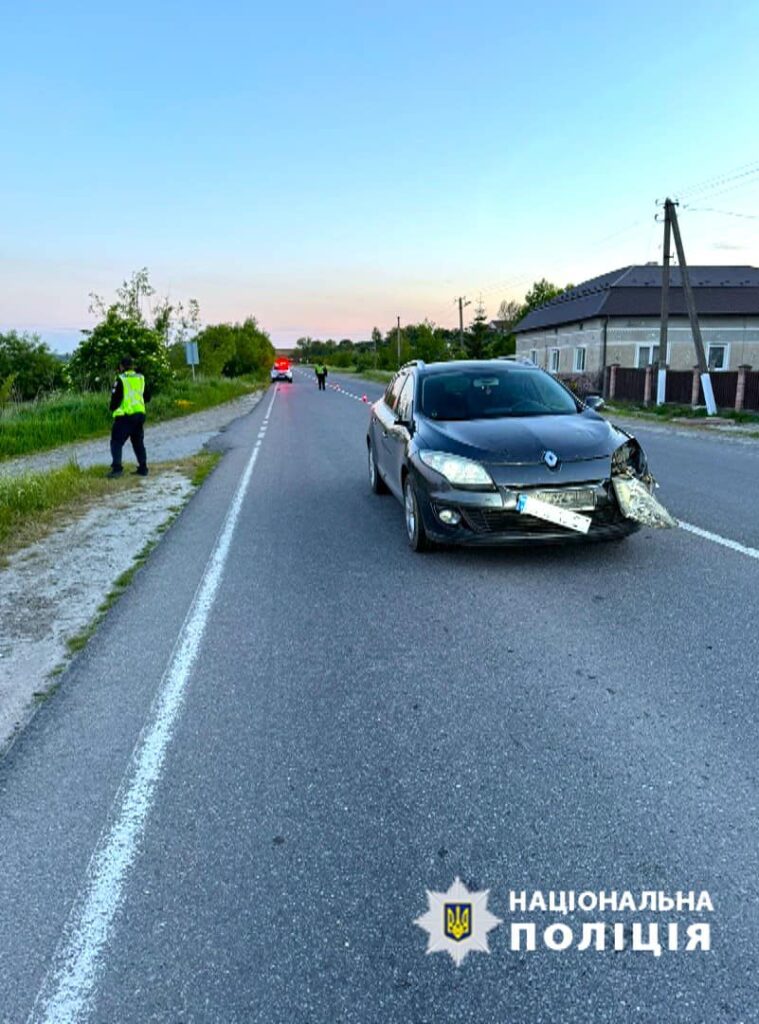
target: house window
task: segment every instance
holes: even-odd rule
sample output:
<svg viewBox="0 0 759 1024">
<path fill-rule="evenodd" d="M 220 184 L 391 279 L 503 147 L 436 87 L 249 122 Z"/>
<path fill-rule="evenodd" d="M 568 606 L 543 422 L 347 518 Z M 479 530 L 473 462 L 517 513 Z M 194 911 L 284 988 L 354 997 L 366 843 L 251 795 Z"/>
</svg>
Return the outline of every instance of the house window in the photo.
<svg viewBox="0 0 759 1024">
<path fill-rule="evenodd" d="M 726 370 L 729 364 L 728 353 L 728 345 L 721 345 L 709 344 L 707 360 L 709 371 L 715 371 Z"/>
<path fill-rule="evenodd" d="M 654 363 L 658 363 L 659 345 L 638 345 L 636 356 L 636 367 L 640 369 L 645 367 Z"/>
<path fill-rule="evenodd" d="M 529 358 L 533 364 L 538 365 L 538 354 L 537 349 L 531 349 L 529 353 Z"/>
<path fill-rule="evenodd" d="M 573 368 L 574 372 L 584 372 L 586 364 L 586 347 L 579 347 L 574 349 Z"/>
<path fill-rule="evenodd" d="M 559 348 L 555 348 L 550 350 L 550 357 L 549 368 L 551 372 L 556 373 L 559 371 Z"/>
</svg>

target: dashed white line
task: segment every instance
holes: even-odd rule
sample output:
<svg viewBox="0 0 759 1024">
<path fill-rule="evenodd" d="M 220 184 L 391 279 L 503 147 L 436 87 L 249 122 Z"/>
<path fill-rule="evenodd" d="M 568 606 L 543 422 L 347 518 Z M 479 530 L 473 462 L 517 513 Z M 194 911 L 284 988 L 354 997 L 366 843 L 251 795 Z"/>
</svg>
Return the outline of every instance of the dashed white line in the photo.
<svg viewBox="0 0 759 1024">
<path fill-rule="evenodd" d="M 88 866 L 86 880 L 71 913 L 29 1017 L 28 1024 L 70 1024 L 83 1021 L 89 1014 L 103 950 L 108 940 L 114 917 L 121 903 L 126 878 L 135 856 L 154 797 L 193 666 L 199 651 L 205 629 L 224 571 L 235 529 L 261 445 L 259 438 L 246 465 L 189 610 L 184 621 L 149 715 L 134 749 L 115 800 L 112 824 L 102 834 Z M 263 422 L 268 421 L 277 394 L 275 390 Z"/>
</svg>

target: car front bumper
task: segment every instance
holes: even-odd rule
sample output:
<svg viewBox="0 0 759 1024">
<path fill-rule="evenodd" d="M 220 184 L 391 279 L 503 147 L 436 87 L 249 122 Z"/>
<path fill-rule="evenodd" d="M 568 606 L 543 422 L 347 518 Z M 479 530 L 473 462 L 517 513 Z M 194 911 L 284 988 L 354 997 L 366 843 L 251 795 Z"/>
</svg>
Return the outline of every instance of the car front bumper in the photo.
<svg viewBox="0 0 759 1024">
<path fill-rule="evenodd" d="M 412 470 L 421 514 L 427 535 L 435 542 L 474 546 L 579 543 L 619 539 L 638 531 L 639 524 L 621 514 L 609 477 L 579 480 L 558 485 L 555 481 L 531 481 L 531 486 L 501 485 L 490 491 L 463 490 L 451 486 L 438 475 L 413 466 Z M 579 513 L 591 517 L 591 525 L 587 534 L 517 511 L 516 501 L 519 494 L 535 494 L 540 491 L 573 491 L 577 489 L 593 493 L 593 508 L 578 509 Z M 460 515 L 460 522 L 455 525 L 444 523 L 439 516 L 443 510 L 452 510 Z"/>
</svg>

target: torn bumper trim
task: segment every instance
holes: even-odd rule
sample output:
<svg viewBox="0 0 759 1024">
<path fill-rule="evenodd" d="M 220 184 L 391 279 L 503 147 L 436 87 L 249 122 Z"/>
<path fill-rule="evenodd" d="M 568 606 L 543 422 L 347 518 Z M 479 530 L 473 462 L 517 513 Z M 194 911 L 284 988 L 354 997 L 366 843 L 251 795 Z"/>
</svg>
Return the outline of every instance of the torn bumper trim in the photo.
<svg viewBox="0 0 759 1024">
<path fill-rule="evenodd" d="M 657 528 L 672 528 L 677 526 L 677 522 L 666 509 L 653 495 L 643 481 L 630 474 L 612 476 L 612 485 L 620 510 L 625 517 L 646 526 Z"/>
</svg>

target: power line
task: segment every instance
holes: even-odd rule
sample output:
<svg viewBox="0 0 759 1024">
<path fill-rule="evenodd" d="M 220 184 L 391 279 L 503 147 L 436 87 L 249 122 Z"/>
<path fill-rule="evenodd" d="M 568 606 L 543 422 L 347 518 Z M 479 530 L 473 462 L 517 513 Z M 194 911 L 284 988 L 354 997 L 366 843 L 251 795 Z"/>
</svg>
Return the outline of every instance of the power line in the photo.
<svg viewBox="0 0 759 1024">
<path fill-rule="evenodd" d="M 711 208 L 685 206 L 685 208 L 691 212 L 705 212 L 745 219 L 759 220 L 759 215 L 749 214 L 739 212 L 722 210 Z"/>
<path fill-rule="evenodd" d="M 730 180 L 745 173 L 751 172 L 754 168 L 759 167 L 759 161 L 753 160 L 726 171 L 724 171 L 705 179 L 699 181 L 678 191 L 678 196 L 681 197 L 705 191 L 710 188 L 715 187 L 727 180 Z"/>
<path fill-rule="evenodd" d="M 677 193 L 677 196 L 681 203 L 684 199 L 700 201 L 713 196 L 720 195 L 751 183 L 746 181 L 759 175 L 759 163 L 741 173 L 730 175 L 715 181 L 708 187 Z"/>
</svg>

